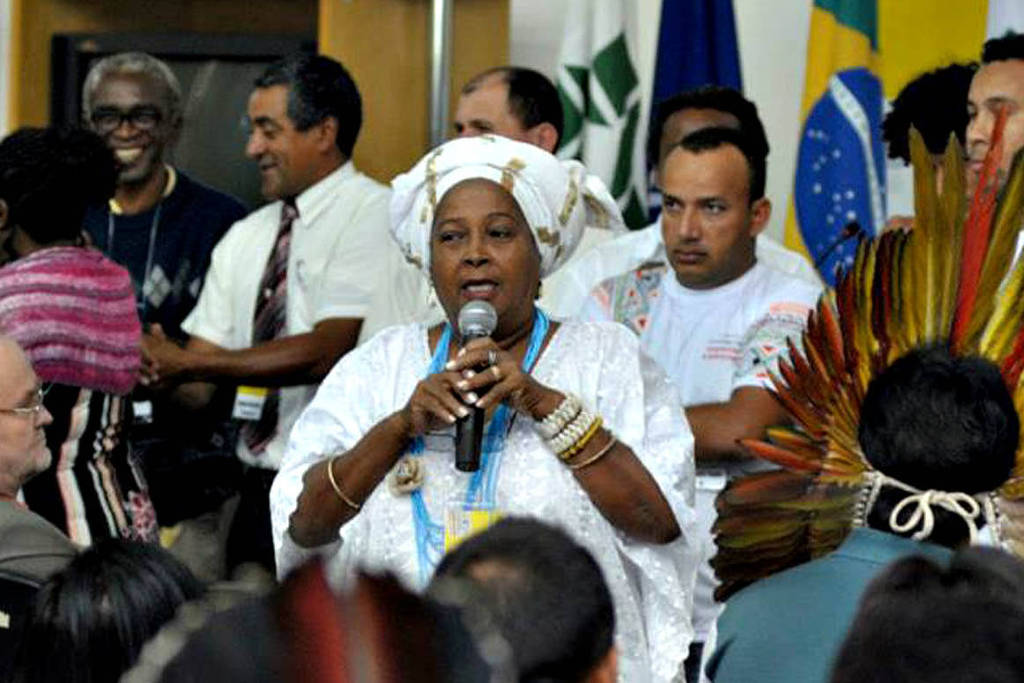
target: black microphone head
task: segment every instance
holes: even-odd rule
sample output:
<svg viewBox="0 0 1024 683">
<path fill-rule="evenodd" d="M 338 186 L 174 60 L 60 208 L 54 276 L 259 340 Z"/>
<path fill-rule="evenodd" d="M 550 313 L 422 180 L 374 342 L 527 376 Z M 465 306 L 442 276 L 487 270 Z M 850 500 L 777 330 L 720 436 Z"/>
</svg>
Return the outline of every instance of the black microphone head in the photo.
<svg viewBox="0 0 1024 683">
<path fill-rule="evenodd" d="M 458 316 L 458 327 L 460 336 L 464 339 L 486 337 L 492 334 L 497 324 L 497 315 L 493 306 L 488 302 L 481 300 L 473 300 L 465 304 L 460 310 Z"/>
</svg>

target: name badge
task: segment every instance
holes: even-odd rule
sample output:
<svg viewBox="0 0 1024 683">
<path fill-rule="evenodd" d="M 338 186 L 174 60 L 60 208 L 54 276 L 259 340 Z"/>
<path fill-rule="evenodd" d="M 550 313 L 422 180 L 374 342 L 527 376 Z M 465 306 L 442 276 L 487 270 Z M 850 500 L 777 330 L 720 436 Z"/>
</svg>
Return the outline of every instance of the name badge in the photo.
<svg viewBox="0 0 1024 683">
<path fill-rule="evenodd" d="M 152 402 L 148 400 L 142 401 L 133 401 L 133 406 L 134 422 L 137 424 L 150 424 L 153 420 L 153 407 Z"/>
<path fill-rule="evenodd" d="M 505 516 L 492 506 L 481 503 L 467 504 L 463 501 L 452 501 L 447 507 L 445 519 L 445 538 L 444 545 L 446 553 L 450 551 L 471 536 L 485 530 Z"/>
<path fill-rule="evenodd" d="M 263 387 L 238 386 L 232 414 L 232 416 L 237 419 L 251 421 L 259 420 L 262 414 L 268 393 L 268 389 Z"/>
</svg>

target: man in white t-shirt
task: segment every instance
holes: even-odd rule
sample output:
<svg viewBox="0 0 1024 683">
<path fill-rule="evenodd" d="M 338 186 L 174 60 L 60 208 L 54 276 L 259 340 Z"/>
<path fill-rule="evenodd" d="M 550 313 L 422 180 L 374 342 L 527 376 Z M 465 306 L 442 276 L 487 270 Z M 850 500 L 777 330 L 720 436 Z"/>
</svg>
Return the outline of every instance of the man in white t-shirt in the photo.
<svg viewBox="0 0 1024 683">
<path fill-rule="evenodd" d="M 534 145 L 553 154 L 558 146 L 563 127 L 563 113 L 557 89 L 544 75 L 531 69 L 513 66 L 502 66 L 482 72 L 463 85 L 453 121 L 455 137 L 468 137 L 486 134 L 495 134 Z M 389 257 L 388 265 L 390 287 L 374 297 L 372 309 L 361 336 L 361 342 L 388 325 L 416 321 L 433 323 L 441 320 L 443 314 L 433 295 L 432 289 L 419 268 L 405 262 L 399 249 L 395 247 Z M 543 281 L 539 305 L 551 314 L 567 318 L 576 314 L 579 302 L 569 310 L 559 305 L 563 287 L 562 274 L 567 266 L 588 250 L 621 234 L 603 228 L 588 226 L 568 263 Z"/>
<path fill-rule="evenodd" d="M 245 465 L 240 498 L 227 541 L 227 571 L 246 563 L 260 564 L 273 575 L 274 563 L 267 498 L 293 423 L 312 398 L 320 381 L 343 354 L 354 347 L 373 292 L 378 288 L 380 258 L 391 246 L 388 231 L 388 189 L 358 172 L 350 160 L 362 120 L 360 95 L 354 82 L 341 64 L 324 56 L 296 55 L 269 66 L 256 82 L 248 104 L 249 139 L 246 154 L 259 163 L 263 195 L 274 201 L 233 225 L 215 249 L 199 302 L 181 327 L 192 336 L 185 348 L 180 348 L 158 333 L 144 339 L 145 377 L 150 384 L 180 384 L 179 394 L 201 407 L 215 384 L 238 385 L 234 414 L 242 423 L 236 452 Z"/>
<path fill-rule="evenodd" d="M 636 331 L 646 352 L 659 362 L 678 386 L 695 438 L 698 469 L 697 510 L 708 560 L 713 552 L 714 497 L 731 474 L 750 466 L 737 440 L 762 437 L 766 426 L 787 422 L 787 413 L 769 392 L 769 372 L 786 346 L 786 338 L 798 338 L 822 288 L 756 259 L 755 240 L 770 218 L 771 203 L 764 195 L 767 144 L 733 128 L 713 127 L 694 131 L 665 153 L 660 175 L 663 200 L 661 257 L 597 286 L 584 307 L 583 319 L 616 320 Z M 715 580 L 707 563 L 699 570 L 695 601 L 694 627 L 698 644 L 706 640 L 719 610 L 711 598 Z M 699 650 L 693 649 L 687 669 L 699 662 Z"/>
<path fill-rule="evenodd" d="M 768 153 L 768 143 L 755 105 L 735 89 L 718 86 L 705 86 L 677 94 L 659 103 L 656 108 L 648 140 L 647 157 L 655 167 L 655 182 L 659 182 L 658 171 L 667 153 L 686 135 L 702 128 L 718 126 L 737 129 L 746 133 L 751 139 L 763 142 L 765 157 Z M 648 227 L 618 236 L 582 252 L 558 272 L 560 285 L 556 300 L 550 302 L 551 312 L 567 316 L 575 316 L 583 306 L 593 288 L 602 281 L 622 274 L 650 261 L 664 259 L 660 220 L 656 220 Z M 757 260 L 814 284 L 821 283 L 820 277 L 810 262 L 800 254 L 761 234 L 756 241 Z"/>
</svg>

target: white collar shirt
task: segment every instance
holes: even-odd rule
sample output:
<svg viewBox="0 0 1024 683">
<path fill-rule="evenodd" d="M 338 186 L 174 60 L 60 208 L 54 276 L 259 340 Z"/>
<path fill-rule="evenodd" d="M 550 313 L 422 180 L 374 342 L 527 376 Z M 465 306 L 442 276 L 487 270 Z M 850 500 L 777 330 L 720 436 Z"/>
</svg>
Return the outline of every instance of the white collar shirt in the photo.
<svg viewBox="0 0 1024 683">
<path fill-rule="evenodd" d="M 349 161 L 297 196 L 298 218 L 293 222 L 288 262 L 285 336 L 309 333 L 317 323 L 330 318 L 365 318 L 371 295 L 380 284 L 382 255 L 391 247 L 388 236 L 388 189 L 357 171 Z M 213 251 L 212 259 L 198 303 L 182 326 L 186 332 L 226 349 L 244 349 L 252 346 L 253 324 L 259 286 L 269 255 L 276 241 L 283 203 L 277 200 L 257 210 L 233 226 Z M 245 463 L 275 470 L 279 465 L 292 424 L 314 394 L 316 386 L 285 387 L 280 394 L 278 431 L 261 455 L 253 455 L 241 441 L 236 452 Z"/>
</svg>

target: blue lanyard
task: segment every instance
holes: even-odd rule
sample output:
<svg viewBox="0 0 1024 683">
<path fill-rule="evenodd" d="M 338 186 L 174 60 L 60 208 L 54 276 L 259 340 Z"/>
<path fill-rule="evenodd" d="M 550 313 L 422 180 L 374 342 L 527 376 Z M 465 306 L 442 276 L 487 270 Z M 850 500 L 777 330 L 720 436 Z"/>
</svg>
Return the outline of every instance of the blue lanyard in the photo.
<svg viewBox="0 0 1024 683">
<path fill-rule="evenodd" d="M 487 426 L 483 440 L 480 469 L 473 473 L 468 483 L 465 498 L 466 507 L 478 502 L 494 507 L 497 481 L 506 437 L 512 412 L 503 402 L 495 411 Z M 421 584 L 425 586 L 444 551 L 444 526 L 432 521 L 420 490 L 414 490 L 411 497 Z M 534 365 L 550 326 L 549 319 L 539 308 L 535 308 L 534 322 L 528 347 L 521 366 L 527 373 Z M 452 327 L 446 323 L 427 372 L 428 376 L 440 372 L 447 360 L 452 336 Z M 418 457 L 422 455 L 425 447 L 423 437 L 417 437 L 411 445 L 407 455 Z"/>
</svg>

